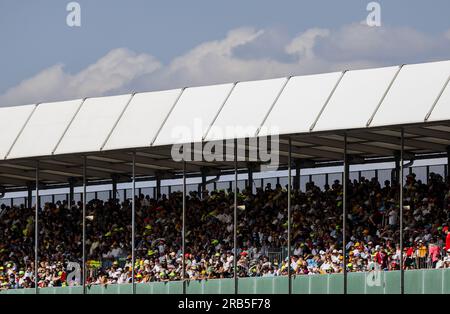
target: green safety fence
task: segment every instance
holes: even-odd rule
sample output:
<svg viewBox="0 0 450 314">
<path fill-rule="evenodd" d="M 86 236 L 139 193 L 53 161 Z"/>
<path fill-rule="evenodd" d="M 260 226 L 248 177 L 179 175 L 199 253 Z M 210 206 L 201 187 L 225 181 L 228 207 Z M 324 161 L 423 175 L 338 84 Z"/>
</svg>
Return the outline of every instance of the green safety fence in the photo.
<svg viewBox="0 0 450 314">
<path fill-rule="evenodd" d="M 390 272 L 368 273 L 349 273 L 347 282 L 348 294 L 400 294 L 400 271 L 391 271 Z M 450 294 L 450 269 L 415 270 L 405 271 L 405 294 Z M 328 274 L 330 275 L 292 276 L 292 294 L 343 294 L 343 274 Z M 288 293 L 288 277 L 254 277 L 252 278 L 238 278 L 238 294 L 283 294 Z M 190 281 L 186 282 L 186 294 L 234 294 L 234 279 L 214 279 L 212 280 Z M 136 294 L 183 294 L 183 285 L 181 281 L 156 282 L 141 284 L 136 284 Z M 122 284 L 120 285 L 98 285 L 87 287 L 87 294 L 132 294 L 132 284 Z M 82 294 L 82 286 L 74 287 L 39 288 L 39 294 Z M 15 289 L 0 292 L 4 294 L 35 294 L 35 289 Z"/>
</svg>

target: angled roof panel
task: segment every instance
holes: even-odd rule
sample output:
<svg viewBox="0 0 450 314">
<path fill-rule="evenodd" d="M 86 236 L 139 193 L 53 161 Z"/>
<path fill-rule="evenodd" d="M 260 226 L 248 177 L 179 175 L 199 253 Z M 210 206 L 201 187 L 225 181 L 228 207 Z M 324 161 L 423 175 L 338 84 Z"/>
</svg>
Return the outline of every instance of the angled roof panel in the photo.
<svg viewBox="0 0 450 314">
<path fill-rule="evenodd" d="M 156 92 L 140 93 L 135 95 L 117 124 L 106 144 L 103 150 L 109 150 L 136 147 L 145 147 L 150 146 L 167 116 L 181 93 L 181 89 Z"/>
<path fill-rule="evenodd" d="M 84 102 L 55 151 L 55 154 L 62 154 L 100 151 L 101 148 L 130 99 L 132 95 L 121 95 L 117 96 L 96 98 L 89 98 Z"/>
<path fill-rule="evenodd" d="M 210 125 L 227 98 L 233 88 L 234 84 L 222 84 L 224 85 L 205 86 L 201 87 L 187 88 L 183 93 L 160 132 L 156 140 L 153 144 L 154 146 L 178 143 L 182 143 L 201 142 Z"/>
<path fill-rule="evenodd" d="M 5 158 L 14 142 L 35 108 L 35 105 L 26 105 L 24 106 L 10 107 L 6 107 L 0 108 L 0 116 L 4 119 L 0 125 L 0 160 Z"/>
<path fill-rule="evenodd" d="M 287 78 L 279 78 L 279 79 L 245 82 L 241 82 L 236 85 L 234 89 L 205 138 L 208 141 L 237 138 L 253 137 L 263 122 L 264 118 L 276 100 L 286 83 Z"/>
<path fill-rule="evenodd" d="M 70 101 L 39 104 L 20 135 L 7 158 L 12 159 L 14 158 L 44 156 L 51 155 L 58 142 L 83 101 L 82 99 Z"/>
<path fill-rule="evenodd" d="M 424 122 L 426 116 L 440 94 L 450 75 L 450 60 L 443 62 L 438 62 L 409 65 L 403 67 L 383 102 L 376 113 L 370 127 L 378 126 L 404 124 Z"/>
<path fill-rule="evenodd" d="M 312 131 L 321 131 L 337 129 L 349 129 L 366 127 L 366 125 L 382 99 L 399 70 L 399 67 L 389 67 L 385 68 L 351 71 L 346 72 Z"/>
<path fill-rule="evenodd" d="M 439 121 L 450 120 L 450 83 L 448 83 L 446 87 L 433 110 L 431 113 L 430 117 L 428 118 L 427 122 L 435 121 Z"/>
<path fill-rule="evenodd" d="M 341 71 L 333 73 L 292 77 L 286 86 L 278 100 L 267 118 L 258 135 L 262 136 L 280 134 L 285 134 L 305 132 L 309 132 L 311 127 L 342 75 Z"/>
</svg>

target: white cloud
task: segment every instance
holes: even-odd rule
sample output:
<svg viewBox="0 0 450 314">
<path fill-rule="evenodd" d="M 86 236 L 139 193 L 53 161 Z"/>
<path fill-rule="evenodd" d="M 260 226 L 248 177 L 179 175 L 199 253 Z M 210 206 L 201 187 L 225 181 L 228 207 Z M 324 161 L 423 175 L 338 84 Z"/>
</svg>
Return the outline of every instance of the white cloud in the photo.
<svg viewBox="0 0 450 314">
<path fill-rule="evenodd" d="M 60 100 L 83 97 L 103 95 L 113 92 L 122 87 L 129 82 L 145 74 L 151 73 L 162 66 L 154 57 L 144 54 L 137 54 L 127 49 L 120 48 L 111 51 L 95 63 L 89 66 L 85 69 L 74 75 L 65 72 L 63 64 L 58 64 L 42 71 L 33 77 L 25 80 L 16 86 L 10 89 L 4 94 L 0 96 L 0 105 L 10 105 Z"/>
<path fill-rule="evenodd" d="M 330 31 L 327 29 L 314 28 L 308 30 L 301 34 L 297 37 L 292 40 L 290 44 L 286 46 L 286 53 L 293 55 L 297 55 L 300 59 L 304 58 L 311 59 L 315 57 L 314 50 L 318 38 L 325 38 L 330 35 Z"/>
<path fill-rule="evenodd" d="M 277 30 L 259 30 L 251 28 L 241 28 L 230 31 L 223 39 L 206 42 L 175 58 L 165 66 L 149 54 L 138 54 L 126 49 L 115 49 L 85 69 L 75 74 L 65 73 L 63 65 L 57 64 L 20 83 L 0 96 L 0 105 L 11 105 L 92 96 L 97 96 L 138 91 L 145 91 L 237 81 L 352 69 L 443 59 L 450 59 L 450 32 L 437 36 L 432 36 L 407 27 L 371 27 L 356 23 L 335 30 L 316 28 L 312 28 L 292 37 Z"/>
</svg>

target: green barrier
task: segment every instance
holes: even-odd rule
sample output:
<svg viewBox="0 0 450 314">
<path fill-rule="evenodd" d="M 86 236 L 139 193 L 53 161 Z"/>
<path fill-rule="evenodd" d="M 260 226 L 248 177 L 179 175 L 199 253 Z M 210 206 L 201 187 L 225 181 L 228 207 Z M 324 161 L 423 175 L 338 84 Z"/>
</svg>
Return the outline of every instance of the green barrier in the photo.
<svg viewBox="0 0 450 314">
<path fill-rule="evenodd" d="M 310 276 L 294 276 L 292 279 L 292 293 L 297 294 L 309 294 L 310 288 Z"/>
<path fill-rule="evenodd" d="M 438 272 L 431 270 L 426 270 L 422 272 L 423 278 L 423 289 L 422 293 L 427 294 L 441 294 L 443 290 L 443 274 L 442 272 Z"/>
<path fill-rule="evenodd" d="M 329 277 L 329 293 L 332 294 L 343 294 L 344 292 L 344 286 L 343 288 L 344 282 L 344 278 L 342 275 L 338 274 L 330 274 Z"/>
<path fill-rule="evenodd" d="M 442 279 L 444 283 L 443 286 L 442 293 L 445 294 L 450 294 L 450 269 L 447 269 L 443 270 L 443 277 Z"/>
<path fill-rule="evenodd" d="M 367 274 L 365 273 L 348 273 L 347 280 L 347 293 L 350 294 L 359 294 L 367 292 L 366 287 L 367 287 L 366 280 Z"/>
<path fill-rule="evenodd" d="M 254 280 L 255 280 L 252 276 L 251 278 L 239 278 L 238 281 L 238 293 L 241 294 L 254 294 L 257 292 L 255 291 L 256 285 L 254 284 Z"/>
<path fill-rule="evenodd" d="M 349 273 L 347 279 L 347 293 L 352 294 L 400 294 L 400 272 L 395 270 L 390 272 L 370 273 Z M 450 269 L 427 270 L 417 270 L 405 271 L 405 294 L 450 294 Z M 328 275 L 297 275 L 292 277 L 292 294 L 343 294 L 344 279 L 342 274 L 330 274 Z M 288 277 L 251 277 L 251 278 L 238 278 L 238 294 L 288 294 Z M 235 279 L 214 279 L 210 280 L 186 281 L 186 294 L 233 294 L 235 287 Z M 180 280 L 172 282 L 156 282 L 136 284 L 136 294 L 183 294 L 183 284 Z M 86 290 L 87 294 L 131 294 L 133 290 L 131 284 L 123 284 L 119 285 L 102 285 L 88 286 Z M 59 287 L 39 289 L 39 294 L 83 294 L 82 287 L 77 286 L 73 287 Z M 35 294 L 35 289 L 16 289 L 12 290 L 0 291 L 1 294 Z"/>
</svg>

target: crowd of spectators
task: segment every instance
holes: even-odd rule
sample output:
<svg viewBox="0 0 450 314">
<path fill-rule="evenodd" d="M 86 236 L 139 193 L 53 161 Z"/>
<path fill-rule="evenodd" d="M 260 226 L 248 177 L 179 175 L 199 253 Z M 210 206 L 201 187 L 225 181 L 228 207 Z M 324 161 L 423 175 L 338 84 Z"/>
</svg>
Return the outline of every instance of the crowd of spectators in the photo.
<svg viewBox="0 0 450 314">
<path fill-rule="evenodd" d="M 343 193 L 342 184 L 338 181 L 321 189 L 312 182 L 307 184 L 305 191 L 292 189 L 292 257 L 290 262 L 286 256 L 287 236 L 287 190 L 278 184 L 274 188 L 269 184 L 253 193 L 250 188 L 238 192 L 237 253 L 233 251 L 233 221 L 234 199 L 233 191 L 190 192 L 186 200 L 186 250 L 184 255 L 186 278 L 193 280 L 233 277 L 234 258 L 237 258 L 237 272 L 240 277 L 287 275 L 290 266 L 294 275 L 341 273 L 345 266 L 350 273 L 375 270 L 398 270 L 400 265 L 399 226 L 399 185 L 385 181 L 382 186 L 375 178 L 370 180 L 364 178 L 349 183 L 347 230 L 348 239 L 345 250 L 342 246 L 342 215 Z M 449 231 L 450 197 L 449 186 L 440 175 L 431 173 L 426 184 L 416 179 L 414 174 L 408 176 L 404 187 L 404 269 L 431 268 L 450 268 L 450 235 Z M 180 280 L 182 276 L 182 193 L 177 192 L 154 199 L 143 195 L 136 196 L 136 223 L 135 282 L 169 281 Z M 131 199 L 121 203 L 116 200 L 101 201 L 96 199 L 87 202 L 86 231 L 87 285 L 130 283 L 132 274 L 131 241 Z M 79 285 L 82 254 L 82 203 L 45 203 L 39 212 L 39 243 L 38 286 L 45 287 Z M 34 287 L 34 209 L 23 205 L 11 208 L 2 205 L 0 221 L 0 289 L 29 288 Z M 346 251 L 347 263 L 343 265 L 343 251 Z"/>
</svg>

